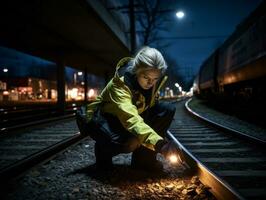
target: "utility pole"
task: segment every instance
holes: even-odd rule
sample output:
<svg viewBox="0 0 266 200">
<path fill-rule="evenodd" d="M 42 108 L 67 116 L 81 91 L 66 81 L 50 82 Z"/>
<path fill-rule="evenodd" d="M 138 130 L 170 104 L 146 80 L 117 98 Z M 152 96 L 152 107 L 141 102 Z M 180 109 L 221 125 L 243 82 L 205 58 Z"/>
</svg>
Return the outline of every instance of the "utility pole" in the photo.
<svg viewBox="0 0 266 200">
<path fill-rule="evenodd" d="M 132 56 L 135 53 L 136 49 L 136 38 L 135 23 L 135 19 L 134 0 L 129 0 L 129 9 L 130 25 L 130 35 L 131 51 Z"/>
</svg>

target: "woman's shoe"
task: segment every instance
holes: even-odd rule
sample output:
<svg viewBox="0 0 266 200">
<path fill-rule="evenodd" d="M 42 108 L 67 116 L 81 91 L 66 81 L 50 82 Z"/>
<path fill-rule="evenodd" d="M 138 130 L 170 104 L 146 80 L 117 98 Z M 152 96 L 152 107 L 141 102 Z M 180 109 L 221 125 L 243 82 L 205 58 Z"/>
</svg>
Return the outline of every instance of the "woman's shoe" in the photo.
<svg viewBox="0 0 266 200">
<path fill-rule="evenodd" d="M 99 145 L 96 141 L 95 145 L 95 149 L 96 165 L 97 169 L 102 170 L 109 170 L 113 168 L 112 157 L 112 155 L 110 155 L 110 152 L 106 151 L 103 145 Z"/>
<path fill-rule="evenodd" d="M 163 163 L 157 160 L 149 161 L 150 160 L 144 161 L 146 162 L 136 160 L 132 160 L 131 165 L 132 168 L 134 169 L 141 170 L 149 172 L 162 172 L 164 168 L 163 165 Z"/>
<path fill-rule="evenodd" d="M 141 146 L 133 152 L 131 160 L 131 164 L 132 168 L 147 171 L 153 171 L 151 172 L 159 171 L 163 171 L 163 164 L 159 161 L 156 159 L 157 155 L 157 153 L 145 147 Z"/>
</svg>

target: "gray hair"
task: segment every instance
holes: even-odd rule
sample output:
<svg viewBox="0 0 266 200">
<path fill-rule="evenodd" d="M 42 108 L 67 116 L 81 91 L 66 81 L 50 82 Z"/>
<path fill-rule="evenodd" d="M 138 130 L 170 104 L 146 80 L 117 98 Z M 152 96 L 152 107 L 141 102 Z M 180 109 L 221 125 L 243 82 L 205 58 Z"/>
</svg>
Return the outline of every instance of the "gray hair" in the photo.
<svg viewBox="0 0 266 200">
<path fill-rule="evenodd" d="M 158 69 L 160 70 L 162 74 L 164 74 L 167 68 L 166 62 L 165 61 L 162 55 L 157 49 L 148 47 L 143 47 L 143 48 L 139 50 L 135 57 L 132 61 L 132 67 L 131 69 L 133 73 L 138 73 L 136 72 L 140 70 L 151 69 Z"/>
</svg>

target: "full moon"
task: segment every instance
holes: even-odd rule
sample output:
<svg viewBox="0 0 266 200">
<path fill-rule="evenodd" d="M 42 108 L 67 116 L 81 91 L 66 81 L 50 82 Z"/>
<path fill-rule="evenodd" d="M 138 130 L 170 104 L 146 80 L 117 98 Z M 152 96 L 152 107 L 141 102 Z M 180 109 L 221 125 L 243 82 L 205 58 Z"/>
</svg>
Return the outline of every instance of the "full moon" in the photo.
<svg viewBox="0 0 266 200">
<path fill-rule="evenodd" d="M 178 19 L 182 19 L 184 16 L 185 15 L 183 11 L 180 11 L 176 12 L 176 15 Z"/>
</svg>

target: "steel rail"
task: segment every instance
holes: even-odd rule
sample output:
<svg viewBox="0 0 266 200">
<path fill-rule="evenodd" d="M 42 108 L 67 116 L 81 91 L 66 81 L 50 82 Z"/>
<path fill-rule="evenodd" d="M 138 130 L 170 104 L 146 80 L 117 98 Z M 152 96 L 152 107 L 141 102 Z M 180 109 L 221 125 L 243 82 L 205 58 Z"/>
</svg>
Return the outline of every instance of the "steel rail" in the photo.
<svg viewBox="0 0 266 200">
<path fill-rule="evenodd" d="M 244 200 L 246 199 L 236 192 L 229 184 L 228 186 L 228 184 L 209 169 L 195 157 L 178 141 L 172 133 L 168 130 L 167 132 L 167 136 L 171 139 L 182 152 L 186 163 L 197 175 L 202 183 L 207 186 L 211 187 L 211 191 L 214 196 L 219 200 Z"/>
<path fill-rule="evenodd" d="M 36 121 L 28 122 L 29 123 L 20 124 L 15 126 L 5 127 L 0 129 L 0 137 L 5 135 L 12 131 L 24 128 L 38 125 L 52 122 L 56 121 L 63 120 L 75 117 L 75 113 L 70 114 L 56 117 L 48 118 L 49 119 L 44 119 Z"/>
<path fill-rule="evenodd" d="M 68 147 L 73 145 L 79 142 L 86 137 L 82 135 L 78 132 L 78 133 L 61 141 L 42 150 L 33 154 L 29 155 L 29 156 L 10 165 L 0 170 L 0 185 L 4 185 L 7 181 L 16 177 L 27 171 L 33 167 L 52 158 L 52 157 L 68 148 Z"/>
<path fill-rule="evenodd" d="M 266 141 L 260 139 L 250 135 L 244 133 L 238 130 L 236 130 L 232 128 L 224 126 L 223 125 L 213 121 L 207 118 L 206 118 L 195 112 L 188 106 L 189 102 L 193 99 L 191 97 L 185 104 L 186 110 L 193 116 L 197 117 L 199 119 L 212 125 L 218 129 L 228 132 L 231 134 L 233 134 L 238 137 L 249 141 L 255 144 L 262 145 L 260 146 L 265 147 L 266 145 Z"/>
</svg>

